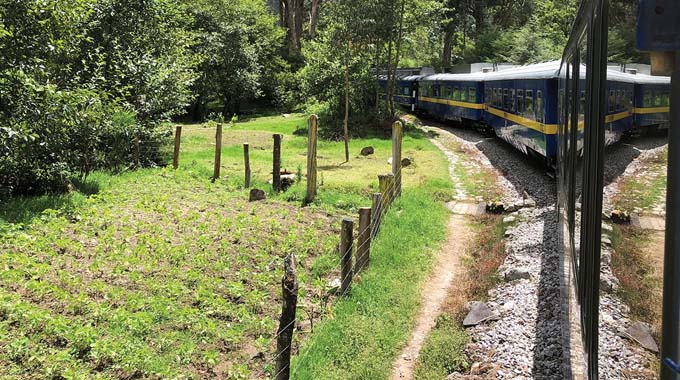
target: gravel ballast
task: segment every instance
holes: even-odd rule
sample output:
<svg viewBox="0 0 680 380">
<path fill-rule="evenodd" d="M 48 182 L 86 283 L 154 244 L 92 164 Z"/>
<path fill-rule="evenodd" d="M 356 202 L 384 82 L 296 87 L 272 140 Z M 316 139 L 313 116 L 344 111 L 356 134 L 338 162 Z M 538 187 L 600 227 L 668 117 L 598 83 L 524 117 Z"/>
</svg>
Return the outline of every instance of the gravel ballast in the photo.
<svg viewBox="0 0 680 380">
<path fill-rule="evenodd" d="M 486 304 L 495 316 L 467 330 L 471 340 L 465 350 L 472 367 L 468 374 L 452 373 L 448 379 L 560 379 L 565 378 L 562 333 L 562 304 L 568 301 L 562 299 L 560 272 L 560 255 L 556 206 L 556 181 L 546 174 L 546 170 L 541 164 L 522 154 L 498 138 L 489 138 L 473 130 L 437 128 L 439 134 L 451 134 L 465 149 L 467 157 L 461 157 L 459 153 L 448 152 L 447 155 L 457 155 L 456 162 L 471 161 L 476 165 L 493 167 L 499 174 L 499 186 L 504 192 L 503 203 L 522 202 L 524 191 L 536 201 L 536 208 L 523 208 L 511 214 L 513 226 L 506 233 L 506 259 L 497 272 L 501 282 L 489 292 Z M 647 379 L 651 375 L 648 369 L 654 361 L 654 356 L 630 340 L 622 337 L 622 332 L 632 324 L 628 317 L 629 310 L 615 295 L 616 281 L 609 265 L 611 253 L 606 246 L 603 251 L 602 278 L 613 283 L 608 292 L 601 291 L 600 321 L 600 379 Z M 606 184 L 611 184 L 641 154 L 625 147 L 608 149 Z M 650 142 L 651 149 L 657 149 L 654 142 Z"/>
</svg>

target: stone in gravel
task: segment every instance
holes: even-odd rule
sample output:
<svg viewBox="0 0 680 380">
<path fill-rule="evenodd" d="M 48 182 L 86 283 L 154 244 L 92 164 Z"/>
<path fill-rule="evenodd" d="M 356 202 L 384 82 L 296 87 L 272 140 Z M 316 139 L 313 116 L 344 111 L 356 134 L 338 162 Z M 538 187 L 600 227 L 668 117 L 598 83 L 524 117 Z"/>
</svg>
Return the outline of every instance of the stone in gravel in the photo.
<svg viewBox="0 0 680 380">
<path fill-rule="evenodd" d="M 335 293 L 336 292 L 340 289 L 341 285 L 341 280 L 339 279 L 333 279 L 328 282 L 328 293 L 331 294 Z"/>
<path fill-rule="evenodd" d="M 363 156 L 368 156 L 374 154 L 374 148 L 370 146 L 362 148 L 360 154 Z"/>
<path fill-rule="evenodd" d="M 602 235 L 601 239 L 601 243 L 608 247 L 610 247 L 612 244 L 611 240 L 608 235 Z"/>
<path fill-rule="evenodd" d="M 254 188 L 250 190 L 249 199 L 250 202 L 264 200 L 266 199 L 266 194 L 263 190 L 255 188 Z"/>
<path fill-rule="evenodd" d="M 635 322 L 625 330 L 624 337 L 631 339 L 640 344 L 644 348 L 655 353 L 659 353 L 658 346 L 652 336 L 652 331 L 650 326 L 642 322 Z"/>
<path fill-rule="evenodd" d="M 609 233 L 612 233 L 613 231 L 613 226 L 610 225 L 610 224 L 603 222 L 602 225 L 602 231 Z"/>
<path fill-rule="evenodd" d="M 512 216 L 508 216 L 503 219 L 503 223 L 505 224 L 509 224 L 515 222 L 516 218 Z"/>
<path fill-rule="evenodd" d="M 387 160 L 387 164 L 392 165 L 393 161 L 393 157 L 391 157 Z"/>
<path fill-rule="evenodd" d="M 523 205 L 528 208 L 535 208 L 536 206 L 537 205 L 535 200 L 530 197 L 525 199 Z"/>
<path fill-rule="evenodd" d="M 611 221 L 617 224 L 627 224 L 631 222 L 631 218 L 630 216 L 627 212 L 619 210 L 613 210 L 611 214 Z"/>
<path fill-rule="evenodd" d="M 474 301 L 470 311 L 463 321 L 463 326 L 468 327 L 475 326 L 493 317 L 493 314 L 486 304 L 482 302 Z"/>
<path fill-rule="evenodd" d="M 612 293 L 618 290 L 619 285 L 617 281 L 613 276 L 614 275 L 610 275 L 607 273 L 602 273 L 600 279 L 600 286 L 601 290 L 608 293 Z"/>
<path fill-rule="evenodd" d="M 403 158 L 401 162 L 402 166 L 403 167 L 407 167 L 411 165 L 412 163 L 412 159 L 407 157 L 405 158 Z"/>
<path fill-rule="evenodd" d="M 506 282 L 510 282 L 515 281 L 521 279 L 529 279 L 531 278 L 531 274 L 529 272 L 517 269 L 512 269 L 506 272 L 505 271 L 504 277 Z"/>
<path fill-rule="evenodd" d="M 492 202 L 486 205 L 486 211 L 493 214 L 500 214 L 504 212 L 504 204 L 501 202 Z"/>
</svg>

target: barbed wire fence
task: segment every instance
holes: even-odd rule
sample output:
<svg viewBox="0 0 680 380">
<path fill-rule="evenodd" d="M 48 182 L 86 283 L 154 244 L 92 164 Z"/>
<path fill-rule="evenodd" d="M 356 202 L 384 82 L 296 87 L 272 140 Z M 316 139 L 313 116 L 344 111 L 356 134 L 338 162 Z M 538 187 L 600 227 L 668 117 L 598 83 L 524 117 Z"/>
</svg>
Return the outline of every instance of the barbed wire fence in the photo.
<svg viewBox="0 0 680 380">
<path fill-rule="evenodd" d="M 370 245 L 379 232 L 383 217 L 401 193 L 402 168 L 401 163 L 401 150 L 402 128 L 401 122 L 396 122 L 393 126 L 393 150 L 392 154 L 393 173 L 378 176 L 380 183 L 380 193 L 373 193 L 371 208 L 367 207 L 360 209 L 358 232 L 354 233 L 354 222 L 349 219 L 343 219 L 338 248 L 338 256 L 332 266 L 340 268 L 340 278 L 335 291 L 335 301 L 341 300 L 351 292 L 353 282 L 368 266 L 370 262 Z M 280 380 L 288 380 L 310 357 L 315 341 L 297 356 L 296 365 L 291 368 L 291 353 L 293 345 L 293 334 L 295 330 L 295 315 L 290 316 L 290 303 L 294 298 L 297 302 L 297 294 L 292 295 L 286 285 L 286 278 L 291 275 L 286 269 L 282 283 L 282 311 L 277 332 L 273 339 L 277 340 L 277 351 L 270 363 L 276 371 L 271 379 Z M 293 253 L 286 258 L 286 263 L 295 260 Z M 357 258 L 352 259 L 355 251 Z M 357 244 L 353 243 L 356 235 Z"/>
<path fill-rule="evenodd" d="M 330 290 L 328 296 L 334 297 L 331 306 L 349 294 L 356 279 L 370 264 L 370 245 L 379 233 L 384 216 L 397 198 L 401 195 L 402 170 L 401 159 L 401 143 L 403 136 L 403 124 L 399 120 L 392 125 L 392 173 L 378 175 L 379 191 L 371 195 L 371 207 L 364 207 L 359 210 L 359 225 L 355 232 L 353 219 L 343 218 L 337 253 L 331 267 L 339 268 L 340 276 Z M 291 356 L 294 344 L 298 290 L 295 254 L 289 254 L 284 260 L 284 272 L 282 280 L 282 309 L 276 334 L 271 338 L 277 345 L 276 353 L 265 365 L 265 372 L 268 364 L 274 369 L 272 380 L 287 380 L 309 359 L 314 343 L 299 354 L 295 366 L 291 369 Z M 172 165 L 175 170 L 180 166 L 180 146 L 183 132 L 195 132 L 215 133 L 215 156 L 213 181 L 219 177 L 222 139 L 222 124 L 216 124 L 215 128 L 175 126 L 174 145 L 172 152 Z M 316 144 L 318 117 L 312 115 L 309 120 L 308 156 L 307 177 L 309 182 L 305 204 L 310 203 L 316 195 Z M 142 167 L 141 159 L 151 153 L 158 154 L 158 140 L 141 140 L 138 135 L 132 138 L 132 168 Z M 244 142 L 245 184 L 247 189 L 250 184 L 250 173 L 248 151 L 248 144 Z M 274 135 L 275 150 L 273 155 L 274 167 L 280 162 L 280 135 Z M 277 184 L 277 174 L 274 169 L 272 183 Z M 277 137 L 279 141 L 279 146 L 276 150 Z M 275 191 L 282 190 L 275 187 Z"/>
</svg>

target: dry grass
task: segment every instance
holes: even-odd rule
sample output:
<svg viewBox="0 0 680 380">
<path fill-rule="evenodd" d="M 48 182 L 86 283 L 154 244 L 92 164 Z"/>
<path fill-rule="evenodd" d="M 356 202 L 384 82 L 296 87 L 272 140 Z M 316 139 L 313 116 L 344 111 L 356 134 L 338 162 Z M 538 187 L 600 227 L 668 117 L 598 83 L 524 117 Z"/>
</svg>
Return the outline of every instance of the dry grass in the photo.
<svg viewBox="0 0 680 380">
<path fill-rule="evenodd" d="M 448 298 L 446 309 L 454 315 L 457 320 L 463 320 L 466 302 L 473 300 L 483 300 L 487 298 L 487 293 L 498 283 L 499 279 L 497 272 L 498 267 L 502 264 L 505 258 L 505 249 L 504 236 L 505 228 L 500 217 L 492 215 L 486 215 L 476 218 L 471 224 L 475 235 L 464 260 L 465 270 L 463 278 L 458 282 L 457 287 Z"/>
<path fill-rule="evenodd" d="M 662 273 L 655 270 L 649 247 L 653 241 L 651 232 L 634 227 L 626 226 L 615 226 L 613 244 L 615 251 L 612 257 L 612 269 L 620 284 L 619 294 L 625 302 L 631 309 L 631 318 L 651 323 L 659 332 L 661 325 L 661 313 Z"/>
</svg>

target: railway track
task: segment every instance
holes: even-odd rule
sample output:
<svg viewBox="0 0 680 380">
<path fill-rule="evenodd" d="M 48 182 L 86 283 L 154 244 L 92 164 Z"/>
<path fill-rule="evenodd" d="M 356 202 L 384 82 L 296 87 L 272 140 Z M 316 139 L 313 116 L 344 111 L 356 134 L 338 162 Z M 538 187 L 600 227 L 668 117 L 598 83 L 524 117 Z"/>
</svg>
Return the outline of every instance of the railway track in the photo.
<svg viewBox="0 0 680 380">
<path fill-rule="evenodd" d="M 510 214 L 516 220 L 506 234 L 506 258 L 497 273 L 503 279 L 488 295 L 487 305 L 495 316 L 492 320 L 468 329 L 471 339 L 466 351 L 472 365 L 471 373 L 453 375 L 452 379 L 552 379 L 571 378 L 574 372 L 582 371 L 578 363 L 569 363 L 566 337 L 580 332 L 571 331 L 564 314 L 566 288 L 561 271 L 562 267 L 557 231 L 558 227 L 556 204 L 556 180 L 546 172 L 544 163 L 527 157 L 503 141 L 471 129 L 457 128 L 427 120 L 427 129 L 437 131 L 438 135 L 449 134 L 466 148 L 466 153 L 480 164 L 492 166 L 499 173 L 498 186 L 504 193 L 503 199 L 506 204 L 521 201 L 525 193 L 535 200 L 536 208 L 523 208 Z M 655 357 L 633 342 L 621 337 L 622 333 L 632 322 L 628 317 L 628 308 L 619 301 L 611 286 L 609 292 L 603 292 L 600 310 L 601 355 L 600 359 L 601 379 L 654 379 L 655 373 L 650 370 Z M 611 155 L 606 165 L 607 184 L 617 179 L 634 160 L 636 156 L 627 145 L 619 144 L 609 149 Z M 616 283 L 606 258 L 602 271 L 603 282 Z"/>
</svg>

